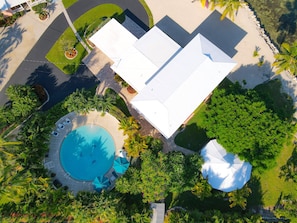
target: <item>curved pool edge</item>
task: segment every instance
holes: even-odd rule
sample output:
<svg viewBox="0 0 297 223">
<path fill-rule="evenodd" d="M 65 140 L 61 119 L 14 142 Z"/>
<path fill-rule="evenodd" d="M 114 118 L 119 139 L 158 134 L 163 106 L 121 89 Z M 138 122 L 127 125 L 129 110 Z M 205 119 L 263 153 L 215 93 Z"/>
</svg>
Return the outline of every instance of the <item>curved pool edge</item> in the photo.
<svg viewBox="0 0 297 223">
<path fill-rule="evenodd" d="M 58 136 L 51 135 L 50 139 L 48 157 L 44 158 L 45 166 L 48 166 L 49 171 L 56 174 L 55 179 L 59 179 L 63 185 L 63 186 L 67 186 L 70 191 L 74 194 L 76 194 L 80 191 L 94 191 L 91 181 L 78 181 L 72 178 L 65 172 L 60 164 L 59 153 L 59 149 L 63 141 L 65 136 L 70 132 L 79 126 L 90 124 L 95 124 L 101 126 L 107 130 L 112 136 L 114 140 L 116 149 L 115 156 L 116 158 L 119 154 L 123 147 L 126 136 L 124 136 L 123 131 L 119 129 L 119 121 L 113 116 L 106 112 L 104 116 L 100 113 L 102 112 L 92 111 L 85 115 L 83 114 L 77 114 L 74 112 L 68 114 L 60 118 L 56 123 L 56 130 L 59 124 L 64 122 L 63 121 L 67 118 L 71 119 L 71 123 L 69 125 L 65 125 L 64 131 L 60 131 Z M 49 163 L 50 165 L 45 165 Z"/>
</svg>

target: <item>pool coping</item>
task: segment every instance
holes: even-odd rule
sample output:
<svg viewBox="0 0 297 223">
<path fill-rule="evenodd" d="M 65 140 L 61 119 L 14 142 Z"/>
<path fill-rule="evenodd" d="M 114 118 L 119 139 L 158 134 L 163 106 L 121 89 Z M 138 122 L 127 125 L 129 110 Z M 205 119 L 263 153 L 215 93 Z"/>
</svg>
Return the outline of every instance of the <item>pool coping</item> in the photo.
<svg viewBox="0 0 297 223">
<path fill-rule="evenodd" d="M 57 180 L 63 185 L 61 186 L 67 186 L 68 190 L 76 195 L 80 191 L 87 191 L 91 192 L 95 191 L 92 184 L 93 181 L 80 181 L 72 178 L 69 173 L 66 172 L 61 165 L 60 160 L 60 148 L 64 139 L 68 134 L 68 133 L 77 128 L 84 125 L 96 125 L 102 127 L 109 132 L 113 139 L 115 144 L 115 158 L 119 156 L 124 144 L 125 137 L 123 131 L 119 129 L 119 121 L 115 117 L 108 113 L 103 114 L 97 111 L 92 111 L 85 114 L 79 114 L 72 112 L 60 118 L 56 123 L 56 127 L 53 131 L 50 138 L 49 148 L 49 152 L 47 156 L 44 160 L 44 165 L 50 172 L 55 174 L 52 181 Z M 104 175 L 110 179 L 112 177 L 113 167 Z M 111 186 L 107 189 L 113 189 L 115 181 L 111 179 Z"/>
</svg>

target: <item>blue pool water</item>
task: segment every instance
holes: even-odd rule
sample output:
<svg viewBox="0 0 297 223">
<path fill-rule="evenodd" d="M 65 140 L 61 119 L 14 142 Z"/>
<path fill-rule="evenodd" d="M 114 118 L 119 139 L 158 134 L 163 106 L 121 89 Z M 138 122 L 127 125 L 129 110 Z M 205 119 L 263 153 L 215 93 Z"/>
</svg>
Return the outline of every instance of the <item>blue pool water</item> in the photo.
<svg viewBox="0 0 297 223">
<path fill-rule="evenodd" d="M 103 128 L 98 126 L 90 125 L 86 125 L 78 128 L 72 131 L 68 134 L 64 140 L 60 149 L 60 160 L 61 164 L 65 171 L 69 173 L 71 177 L 77 180 L 88 181 L 93 181 L 95 177 L 104 175 L 112 166 L 113 164 L 115 153 L 115 145 L 112 136 Z"/>
</svg>

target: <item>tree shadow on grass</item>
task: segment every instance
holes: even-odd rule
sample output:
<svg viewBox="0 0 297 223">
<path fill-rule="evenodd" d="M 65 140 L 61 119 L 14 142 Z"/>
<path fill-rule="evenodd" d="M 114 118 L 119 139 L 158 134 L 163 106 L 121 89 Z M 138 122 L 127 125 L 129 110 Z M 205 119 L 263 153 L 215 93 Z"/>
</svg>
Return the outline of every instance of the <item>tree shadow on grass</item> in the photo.
<svg viewBox="0 0 297 223">
<path fill-rule="evenodd" d="M 174 140 L 177 145 L 191 150 L 197 152 L 198 152 L 208 143 L 210 139 L 207 136 L 205 130 L 198 126 L 194 123 L 191 124 L 186 126 L 186 128 L 176 136 Z"/>
<path fill-rule="evenodd" d="M 229 206 L 229 200 L 225 198 L 225 193 L 220 191 L 214 190 L 212 192 L 212 196 L 204 199 L 204 200 L 199 199 L 198 197 L 194 195 L 189 191 L 183 193 L 178 196 L 177 201 L 174 206 L 180 206 L 187 209 L 188 210 L 197 210 L 201 211 L 214 210 L 219 210 L 223 212 L 233 211 L 242 211 L 240 207 L 235 207 L 231 209 Z"/>
<path fill-rule="evenodd" d="M 295 147 L 292 153 L 290 158 L 287 161 L 285 165 L 281 166 L 280 171 L 279 177 L 282 178 L 282 176 L 285 180 L 286 181 L 292 181 L 296 183 L 297 181 L 297 151 L 296 147 Z"/>
<path fill-rule="evenodd" d="M 251 195 L 248 197 L 247 202 L 247 207 L 250 208 L 255 208 L 263 205 L 263 195 L 266 193 L 262 191 L 261 183 L 260 182 L 260 178 L 256 176 L 251 176 L 251 178 L 249 182 L 247 184 L 248 186 L 252 191 Z"/>
<path fill-rule="evenodd" d="M 277 114 L 280 119 L 285 120 L 289 120 L 289 121 L 293 120 L 293 116 L 295 112 L 294 106 L 293 104 L 293 100 L 288 94 L 284 93 L 283 93 L 281 89 L 282 85 L 281 81 L 278 79 L 274 79 L 266 83 L 262 84 L 259 85 L 254 88 L 265 103 L 267 108 L 272 110 L 273 112 Z"/>
</svg>

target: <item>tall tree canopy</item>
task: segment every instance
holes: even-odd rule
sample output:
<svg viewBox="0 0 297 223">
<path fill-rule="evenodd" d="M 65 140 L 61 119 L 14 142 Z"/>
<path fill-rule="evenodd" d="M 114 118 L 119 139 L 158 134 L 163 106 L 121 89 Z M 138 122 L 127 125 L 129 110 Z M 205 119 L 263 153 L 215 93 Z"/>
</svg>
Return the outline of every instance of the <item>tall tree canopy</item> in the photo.
<svg viewBox="0 0 297 223">
<path fill-rule="evenodd" d="M 135 195 L 141 193 L 143 197 L 143 202 L 152 202 L 161 200 L 165 198 L 169 192 L 176 192 L 181 193 L 185 191 L 190 191 L 199 180 L 199 175 L 202 162 L 202 158 L 197 154 L 186 156 L 180 152 L 172 152 L 165 154 L 161 152 L 155 154 L 150 150 L 146 150 L 141 153 L 141 165 L 140 170 L 134 167 L 130 167 L 123 177 L 118 179 L 116 183 L 116 190 L 122 193 L 127 193 Z"/>
<path fill-rule="evenodd" d="M 233 89 L 229 90 L 223 89 L 219 89 L 215 90 L 203 116 L 202 126 L 206 129 L 207 134 L 209 138 L 216 138 L 221 145 L 229 152 L 240 155 L 239 157 L 252 163 L 253 167 L 266 168 L 273 166 L 275 158 L 279 153 L 285 141 L 287 136 L 293 130 L 289 122 L 290 121 L 282 120 L 272 111 L 268 109 L 262 99 L 260 98 L 255 90 L 250 90 L 246 91 L 241 89 L 237 84 Z"/>
<path fill-rule="evenodd" d="M 7 88 L 6 93 L 9 99 L 12 102 L 10 111 L 14 118 L 21 117 L 25 117 L 29 115 L 35 109 L 40 105 L 40 102 L 37 95 L 32 87 L 27 85 L 12 85 Z"/>
</svg>

